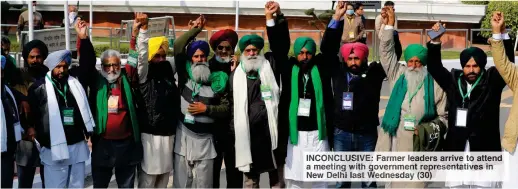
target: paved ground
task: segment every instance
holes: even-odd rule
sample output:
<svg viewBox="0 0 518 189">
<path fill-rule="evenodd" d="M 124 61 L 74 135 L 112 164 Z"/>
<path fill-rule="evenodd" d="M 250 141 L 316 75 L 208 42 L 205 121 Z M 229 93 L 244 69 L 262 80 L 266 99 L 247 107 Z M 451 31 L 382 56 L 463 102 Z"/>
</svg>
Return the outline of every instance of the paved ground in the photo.
<svg viewBox="0 0 518 189">
<path fill-rule="evenodd" d="M 507 87 L 503 90 L 502 97 L 500 113 L 500 129 L 501 135 L 503 132 L 503 127 L 508 117 L 511 105 L 512 105 L 512 98 L 513 94 L 511 90 Z M 381 92 L 381 96 L 379 116 L 380 120 L 384 114 L 386 105 L 387 105 L 389 96 L 390 96 L 388 82 L 384 82 Z M 445 60 L 444 63 L 445 67 L 449 70 L 452 68 L 459 68 L 460 66 L 458 60 L 450 60 L 452 61 Z M 265 188 L 269 187 L 268 177 L 267 173 L 261 175 L 260 186 Z M 220 179 L 221 183 L 221 187 L 226 187 L 226 176 L 223 168 L 221 171 L 221 177 Z M 91 176 L 88 176 L 85 181 L 85 187 L 89 188 L 93 188 Z M 37 175 L 34 182 L 34 187 L 41 187 L 41 181 L 39 175 Z M 110 183 L 110 187 L 117 187 L 114 176 L 112 178 L 112 182 Z M 487 67 L 494 66 L 492 58 L 488 58 L 488 63 Z M 439 188 L 443 187 L 443 183 L 435 183 L 431 186 Z M 353 187 L 360 187 L 360 183 L 353 183 Z M 169 186 L 172 186 L 172 174 L 170 177 Z M 15 179 L 15 189 L 17 186 L 17 179 Z M 384 183 L 379 183 L 380 187 Z M 329 185 L 332 186 L 332 183 Z"/>
</svg>

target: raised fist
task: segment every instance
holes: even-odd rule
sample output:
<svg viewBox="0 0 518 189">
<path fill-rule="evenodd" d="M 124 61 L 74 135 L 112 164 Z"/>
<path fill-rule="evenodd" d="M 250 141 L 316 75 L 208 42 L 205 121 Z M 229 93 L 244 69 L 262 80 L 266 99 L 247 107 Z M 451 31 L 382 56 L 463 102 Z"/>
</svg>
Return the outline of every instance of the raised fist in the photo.
<svg viewBox="0 0 518 189">
<path fill-rule="evenodd" d="M 83 20 L 78 19 L 74 26 L 76 32 L 80 39 L 86 39 L 88 36 L 88 27 L 85 21 Z"/>
<path fill-rule="evenodd" d="M 133 32 L 134 36 L 136 31 L 137 33 L 140 28 L 147 30 L 148 24 L 148 18 L 147 14 L 145 14 L 140 12 L 136 12 L 135 14 L 135 18 L 133 26 Z"/>
<path fill-rule="evenodd" d="M 494 34 L 498 34 L 505 33 L 505 22 L 504 15 L 503 13 L 499 11 L 495 11 L 492 16 L 491 21 L 492 30 Z"/>
<path fill-rule="evenodd" d="M 434 25 L 431 29 L 436 32 L 437 32 L 441 29 L 440 28 L 441 23 L 443 27 L 446 28 L 446 24 L 442 23 L 440 22 L 442 21 L 438 21 L 438 22 L 434 24 Z M 442 33 L 441 35 L 431 41 L 437 42 L 440 42 L 440 40 L 442 36 Z"/>
<path fill-rule="evenodd" d="M 333 15 L 333 19 L 338 20 L 342 17 L 343 17 L 346 11 L 347 10 L 345 1 L 338 1 L 338 2 L 335 9 L 335 14 Z"/>
</svg>

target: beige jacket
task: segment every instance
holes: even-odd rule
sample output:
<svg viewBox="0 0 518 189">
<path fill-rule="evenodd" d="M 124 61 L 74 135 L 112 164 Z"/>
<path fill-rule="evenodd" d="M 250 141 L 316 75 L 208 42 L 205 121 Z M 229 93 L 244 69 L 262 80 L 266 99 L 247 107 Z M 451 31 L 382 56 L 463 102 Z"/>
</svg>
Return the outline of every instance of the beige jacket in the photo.
<svg viewBox="0 0 518 189">
<path fill-rule="evenodd" d="M 342 38 L 342 42 L 345 43 L 354 42 L 358 42 L 362 37 L 365 33 L 365 29 L 360 16 L 357 16 L 355 14 L 351 20 L 346 16 L 344 16 L 344 21 L 343 19 L 344 24 Z"/>
<path fill-rule="evenodd" d="M 391 136 L 380 128 L 378 132 L 378 138 L 376 146 L 376 152 L 409 152 L 413 151 L 413 137 L 414 131 L 406 131 L 403 126 L 404 115 L 409 114 L 414 115 L 419 120 L 424 114 L 424 88 L 421 88 L 417 93 L 415 97 L 411 102 L 411 110 L 409 107 L 408 97 L 409 93 L 406 94 L 402 105 L 400 121 L 397 131 L 396 136 Z M 386 30 L 382 28 L 381 32 L 383 32 L 379 48 L 381 56 L 381 62 L 388 78 L 391 92 L 395 83 L 407 68 L 405 65 L 398 63 L 396 54 L 395 52 L 393 36 L 393 29 Z M 447 126 L 447 114 L 446 109 L 447 97 L 445 93 L 435 81 L 434 84 L 434 90 L 436 110 L 438 115 L 443 123 Z M 424 188 L 425 184 L 424 182 L 391 182 L 386 188 L 404 188 L 408 187 L 415 188 Z"/>
<path fill-rule="evenodd" d="M 503 40 L 498 40 L 490 39 L 491 46 L 491 50 L 495 66 L 504 80 L 507 84 L 510 89 L 514 92 L 513 104 L 505 126 L 503 137 L 501 141 L 502 147 L 507 151 L 511 153 L 515 151 L 518 135 L 518 95 L 516 95 L 518 88 L 518 67 L 510 62 L 505 53 L 503 42 Z"/>
</svg>

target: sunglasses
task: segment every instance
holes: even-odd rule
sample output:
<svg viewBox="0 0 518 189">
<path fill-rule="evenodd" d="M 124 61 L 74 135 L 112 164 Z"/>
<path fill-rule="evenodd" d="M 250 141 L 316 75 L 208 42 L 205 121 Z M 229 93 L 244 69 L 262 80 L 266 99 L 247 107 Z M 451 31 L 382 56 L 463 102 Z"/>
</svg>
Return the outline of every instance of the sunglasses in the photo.
<svg viewBox="0 0 518 189">
<path fill-rule="evenodd" d="M 102 64 L 103 68 L 107 68 L 112 67 L 117 69 L 118 67 L 119 69 L 121 65 L 119 64 Z"/>
<path fill-rule="evenodd" d="M 231 47 L 229 46 L 218 46 L 217 48 L 218 50 L 222 50 L 225 49 L 226 51 L 230 51 L 231 49 Z"/>
</svg>

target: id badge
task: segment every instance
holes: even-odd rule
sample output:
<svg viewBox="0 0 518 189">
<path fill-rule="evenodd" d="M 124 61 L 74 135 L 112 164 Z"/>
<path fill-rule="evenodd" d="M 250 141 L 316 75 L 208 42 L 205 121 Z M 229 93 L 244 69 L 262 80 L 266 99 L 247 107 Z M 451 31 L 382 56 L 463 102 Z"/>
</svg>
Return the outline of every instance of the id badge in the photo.
<svg viewBox="0 0 518 189">
<path fill-rule="evenodd" d="M 414 115 L 405 115 L 404 118 L 404 129 L 409 131 L 413 131 L 415 130 L 416 118 Z"/>
<path fill-rule="evenodd" d="M 195 122 L 195 117 L 189 113 L 187 112 L 185 115 L 184 123 L 185 121 L 185 123 L 194 124 Z"/>
<path fill-rule="evenodd" d="M 349 38 L 355 38 L 354 32 L 350 31 L 352 32 L 349 32 Z"/>
<path fill-rule="evenodd" d="M 298 116 L 300 116 L 309 117 L 310 113 L 311 101 L 311 99 L 307 99 L 301 98 L 299 99 Z"/>
<path fill-rule="evenodd" d="M 351 92 L 345 92 L 343 93 L 342 108 L 344 110 L 353 110 L 353 93 Z"/>
<path fill-rule="evenodd" d="M 456 126 L 459 127 L 466 127 L 467 123 L 467 116 L 468 110 L 463 108 L 458 108 L 456 114 L 457 112 L 456 121 Z"/>
<path fill-rule="evenodd" d="M 23 129 L 22 128 L 20 122 L 16 122 L 14 125 L 15 133 L 15 140 L 17 141 L 21 140 L 22 136 L 21 135 Z"/>
<path fill-rule="evenodd" d="M 108 113 L 113 113 L 117 114 L 118 112 L 118 108 L 119 96 L 113 96 L 113 95 L 109 97 L 108 102 Z"/>
<path fill-rule="evenodd" d="M 133 50 L 130 50 L 129 53 L 129 55 L 127 59 L 127 63 L 129 63 L 132 67 L 136 67 L 138 62 L 138 52 Z"/>
<path fill-rule="evenodd" d="M 262 99 L 265 100 L 271 100 L 272 96 L 271 90 L 269 86 L 267 85 L 261 85 L 260 87 Z"/>
<path fill-rule="evenodd" d="M 74 124 L 74 109 L 69 107 L 65 108 L 64 108 L 62 112 L 63 114 L 64 120 L 63 118 L 64 124 L 64 125 L 69 126 L 75 125 Z"/>
</svg>

